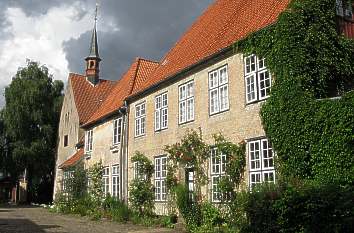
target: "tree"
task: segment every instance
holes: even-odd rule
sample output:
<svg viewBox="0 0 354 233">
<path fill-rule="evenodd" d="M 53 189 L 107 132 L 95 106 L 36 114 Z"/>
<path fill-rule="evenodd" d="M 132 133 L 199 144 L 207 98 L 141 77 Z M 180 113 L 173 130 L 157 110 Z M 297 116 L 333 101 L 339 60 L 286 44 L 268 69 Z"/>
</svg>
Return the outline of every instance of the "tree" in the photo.
<svg viewBox="0 0 354 233">
<path fill-rule="evenodd" d="M 19 69 L 9 86 L 5 90 L 5 96 L 6 104 L 3 113 L 4 123 L 7 134 L 11 140 L 12 156 L 18 170 L 27 172 L 29 199 L 31 201 L 50 201 L 50 197 L 52 196 L 53 170 L 55 162 L 55 152 L 60 111 L 62 100 L 63 83 L 60 81 L 53 81 L 52 75 L 49 74 L 48 68 L 36 62 L 31 61 L 27 61 L 27 66 Z"/>
</svg>

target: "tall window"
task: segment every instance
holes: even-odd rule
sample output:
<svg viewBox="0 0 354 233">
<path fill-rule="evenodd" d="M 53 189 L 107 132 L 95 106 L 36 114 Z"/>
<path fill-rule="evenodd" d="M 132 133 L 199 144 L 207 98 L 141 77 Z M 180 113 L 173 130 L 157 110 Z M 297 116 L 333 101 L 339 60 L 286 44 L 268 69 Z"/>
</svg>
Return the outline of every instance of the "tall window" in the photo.
<svg viewBox="0 0 354 233">
<path fill-rule="evenodd" d="M 103 192 L 106 197 L 109 192 L 109 167 L 104 167 L 103 170 Z"/>
<path fill-rule="evenodd" d="M 168 97 L 167 93 L 164 93 L 155 97 L 155 131 L 166 129 L 168 126 Z"/>
<path fill-rule="evenodd" d="M 166 201 L 166 185 L 167 165 L 167 157 L 165 156 L 161 157 L 159 157 L 155 158 L 155 200 L 158 201 Z"/>
<path fill-rule="evenodd" d="M 135 107 L 135 135 L 136 137 L 145 135 L 145 129 L 146 117 L 146 113 L 145 102 L 138 104 Z"/>
<path fill-rule="evenodd" d="M 209 73 L 209 106 L 210 114 L 215 114 L 229 109 L 228 87 L 228 80 L 227 65 L 224 66 Z"/>
<path fill-rule="evenodd" d="M 264 182 L 274 183 L 275 181 L 274 155 L 272 149 L 271 145 L 267 139 L 259 139 L 261 140 L 256 140 L 248 142 L 248 150 L 249 168 L 250 172 L 249 176 L 250 186 L 252 189 L 256 184 Z"/>
<path fill-rule="evenodd" d="M 85 137 L 85 151 L 88 152 L 92 151 L 93 145 L 93 131 L 92 129 L 87 131 L 86 130 Z"/>
<path fill-rule="evenodd" d="M 244 59 L 245 67 L 245 73 L 246 93 L 246 97 L 247 103 L 250 103 L 256 101 L 265 99 L 269 97 L 272 83 L 271 76 L 270 72 L 266 68 L 265 58 L 260 59 L 254 55 L 250 55 Z"/>
<path fill-rule="evenodd" d="M 211 150 L 211 174 L 212 196 L 212 201 L 215 202 L 220 202 L 221 200 L 221 193 L 218 186 L 221 177 L 225 176 L 226 171 L 227 159 L 226 155 L 218 152 L 219 151 L 215 148 Z"/>
<path fill-rule="evenodd" d="M 180 86 L 179 87 L 179 122 L 180 124 L 188 122 L 194 120 L 194 83 L 195 82 L 191 81 L 189 82 L 184 84 Z"/>
<path fill-rule="evenodd" d="M 117 118 L 119 119 L 114 120 L 113 125 L 113 144 L 115 145 L 120 143 L 121 142 L 122 128 L 122 118 Z"/>
<path fill-rule="evenodd" d="M 115 197 L 119 198 L 119 187 L 120 189 L 119 182 L 119 165 L 115 165 L 113 166 L 112 167 L 112 196 Z"/>
<path fill-rule="evenodd" d="M 134 179 L 145 180 L 146 178 L 146 174 L 144 174 L 142 170 L 141 165 L 139 162 L 134 162 L 133 165 L 134 175 Z"/>
<path fill-rule="evenodd" d="M 70 179 L 74 178 L 73 177 L 73 171 L 64 171 L 63 173 L 62 186 L 62 190 L 65 192 L 71 191 L 69 190 L 70 186 L 67 184 L 70 184 Z"/>
<path fill-rule="evenodd" d="M 64 147 L 67 147 L 68 145 L 68 135 L 64 135 Z"/>
</svg>

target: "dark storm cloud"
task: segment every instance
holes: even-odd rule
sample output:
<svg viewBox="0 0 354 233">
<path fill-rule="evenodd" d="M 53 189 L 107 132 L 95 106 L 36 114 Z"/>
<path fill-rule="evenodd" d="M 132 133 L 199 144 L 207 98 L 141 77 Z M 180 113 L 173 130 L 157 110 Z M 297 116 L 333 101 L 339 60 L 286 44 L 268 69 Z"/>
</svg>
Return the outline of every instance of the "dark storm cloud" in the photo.
<svg viewBox="0 0 354 233">
<path fill-rule="evenodd" d="M 169 50 L 183 33 L 213 0 L 151 0 L 147 1 L 137 0 L 101 0 L 100 19 L 108 18 L 112 19 L 121 30 L 113 32 L 99 32 L 99 41 L 100 55 L 103 60 L 101 68 L 101 76 L 108 79 L 118 79 L 123 72 L 127 70 L 129 65 L 135 57 L 142 57 L 154 60 L 160 60 L 163 55 Z M 90 32 L 83 34 L 76 40 L 71 40 L 64 43 L 67 58 L 69 62 L 69 70 L 81 73 L 84 68 L 84 63 L 83 59 L 88 55 L 88 49 L 90 36 Z"/>
<path fill-rule="evenodd" d="M 126 70 L 135 57 L 142 57 L 154 60 L 160 60 L 163 55 L 169 50 L 182 34 L 193 22 L 213 0 L 99 0 L 100 6 L 100 20 L 98 25 L 104 27 L 104 25 L 99 24 L 109 20 L 114 22 L 118 26 L 119 31 L 106 32 L 99 31 L 99 44 L 101 58 L 103 59 L 101 69 L 102 77 L 109 79 L 118 79 L 122 73 Z M 6 35 L 3 31 L 7 22 L 4 16 L 4 11 L 9 7 L 19 7 L 28 15 L 35 15 L 44 14 L 53 7 L 57 7 L 63 4 L 70 5 L 80 1 L 82 8 L 80 14 L 82 16 L 89 10 L 93 12 L 95 0 L 0 0 L 0 39 L 10 35 Z M 89 41 L 91 32 L 86 32 L 80 36 L 77 40 L 74 39 L 64 42 L 64 48 L 69 65 L 69 71 L 82 73 L 84 69 L 84 59 L 88 54 Z"/>
</svg>

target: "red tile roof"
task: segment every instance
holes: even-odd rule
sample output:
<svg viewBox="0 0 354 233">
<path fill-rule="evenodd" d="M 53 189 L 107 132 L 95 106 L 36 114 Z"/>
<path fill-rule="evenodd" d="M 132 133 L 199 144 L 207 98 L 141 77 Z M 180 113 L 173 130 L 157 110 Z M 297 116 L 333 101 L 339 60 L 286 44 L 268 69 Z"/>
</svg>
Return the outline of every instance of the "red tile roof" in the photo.
<svg viewBox="0 0 354 233">
<path fill-rule="evenodd" d="M 82 148 L 80 149 L 73 155 L 58 167 L 61 169 L 63 169 L 74 166 L 75 165 L 83 159 L 84 155 L 84 149 Z"/>
<path fill-rule="evenodd" d="M 167 78 L 177 74 L 181 71 L 216 53 L 221 50 L 246 37 L 251 33 L 259 30 L 275 22 L 280 13 L 285 10 L 290 0 L 218 0 L 211 4 L 208 8 L 185 33 L 171 50 L 166 55 L 160 63 L 159 67 L 155 70 L 149 78 L 137 85 L 132 94 L 133 95 L 154 85 Z"/>
<path fill-rule="evenodd" d="M 104 80 L 100 79 L 99 83 L 94 86 L 90 82 L 86 80 L 86 77 L 81 75 L 77 74 L 70 73 L 69 78 L 69 82 L 71 83 L 74 96 L 75 102 L 79 117 L 80 124 L 85 123 L 98 109 L 106 98 L 112 89 L 115 83 L 114 81 Z"/>
<path fill-rule="evenodd" d="M 146 82 L 148 75 L 152 73 L 156 68 L 159 63 L 140 58 L 137 58 L 133 63 L 128 70 L 116 84 L 104 102 L 101 106 L 90 118 L 85 125 L 88 125 L 93 123 L 100 119 L 113 113 L 123 106 L 125 98 L 130 95 L 133 90 L 140 91 L 138 87 L 142 85 L 142 83 Z"/>
</svg>

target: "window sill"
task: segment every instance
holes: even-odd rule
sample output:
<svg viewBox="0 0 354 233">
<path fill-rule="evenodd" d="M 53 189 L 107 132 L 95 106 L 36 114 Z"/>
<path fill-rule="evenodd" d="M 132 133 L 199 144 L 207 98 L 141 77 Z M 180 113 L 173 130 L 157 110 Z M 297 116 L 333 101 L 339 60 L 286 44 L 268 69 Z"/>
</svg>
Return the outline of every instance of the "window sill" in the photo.
<svg viewBox="0 0 354 233">
<path fill-rule="evenodd" d="M 209 113 L 209 117 L 211 117 L 216 116 L 229 111 L 231 109 L 229 108 L 218 112 L 213 113 Z"/>
<path fill-rule="evenodd" d="M 270 97 L 267 97 L 267 98 L 259 100 L 255 100 L 250 102 L 246 102 L 245 106 L 248 106 L 260 103 L 264 102 Z"/>
<path fill-rule="evenodd" d="M 178 126 L 179 125 L 180 126 L 187 125 L 194 122 L 194 119 L 192 120 L 181 123 L 179 122 Z"/>
<path fill-rule="evenodd" d="M 142 135 L 134 136 L 135 139 L 140 139 L 145 137 L 147 135 L 145 134 Z"/>
<path fill-rule="evenodd" d="M 154 132 L 156 133 L 160 133 L 165 131 L 169 129 L 167 128 L 162 128 L 164 129 L 155 130 Z"/>
<path fill-rule="evenodd" d="M 120 147 L 120 143 L 116 144 L 115 144 L 110 147 L 110 151 L 113 153 L 117 153 L 118 152 Z"/>
<path fill-rule="evenodd" d="M 84 157 L 87 161 L 88 160 L 92 157 L 91 156 L 92 151 L 87 151 L 89 152 L 85 152 Z"/>
</svg>

